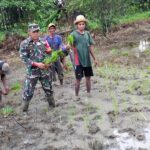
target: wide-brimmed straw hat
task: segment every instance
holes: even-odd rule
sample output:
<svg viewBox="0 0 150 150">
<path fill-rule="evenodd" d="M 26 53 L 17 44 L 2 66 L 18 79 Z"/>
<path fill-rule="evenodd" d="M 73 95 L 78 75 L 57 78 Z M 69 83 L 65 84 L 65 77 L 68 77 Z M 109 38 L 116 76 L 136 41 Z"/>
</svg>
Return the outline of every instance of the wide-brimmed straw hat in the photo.
<svg viewBox="0 0 150 150">
<path fill-rule="evenodd" d="M 76 21 L 75 19 L 74 24 L 76 24 L 80 22 L 88 22 L 88 21 L 83 15 L 79 15 L 76 17 Z"/>
</svg>

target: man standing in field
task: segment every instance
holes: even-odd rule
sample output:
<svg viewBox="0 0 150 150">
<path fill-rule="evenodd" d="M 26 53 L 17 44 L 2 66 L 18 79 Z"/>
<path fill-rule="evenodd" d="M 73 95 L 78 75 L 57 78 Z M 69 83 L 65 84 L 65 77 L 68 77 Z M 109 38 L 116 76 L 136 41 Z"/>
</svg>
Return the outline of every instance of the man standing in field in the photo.
<svg viewBox="0 0 150 150">
<path fill-rule="evenodd" d="M 55 107 L 55 103 L 51 84 L 51 80 L 49 80 L 49 72 L 48 68 L 43 62 L 44 58 L 46 57 L 47 53 L 51 52 L 51 49 L 48 44 L 47 41 L 39 37 L 39 33 L 40 29 L 38 25 L 33 23 L 28 26 L 28 29 L 29 37 L 22 42 L 20 48 L 20 55 L 27 68 L 27 74 L 26 79 L 24 84 L 23 101 L 23 112 L 27 112 L 28 110 L 30 100 L 32 99 L 35 88 L 36 85 L 38 80 L 41 82 L 43 90 L 45 91 L 46 97 L 50 107 Z"/>
<path fill-rule="evenodd" d="M 3 85 L 3 89 L 1 90 L 0 88 L 0 106 L 2 103 L 2 95 L 7 95 L 9 91 L 9 88 L 6 81 L 6 75 L 9 74 L 10 71 L 8 63 L 4 62 L 6 61 L 1 61 L 0 59 L 0 77 Z"/>
<path fill-rule="evenodd" d="M 61 36 L 60 37 L 57 33 L 56 35 L 56 25 L 54 23 L 50 23 L 48 26 L 48 30 L 49 34 L 50 35 L 46 36 L 46 39 L 48 43 L 52 49 L 54 51 L 61 50 L 59 49 L 63 50 L 63 52 L 67 53 L 67 51 L 68 47 L 63 44 Z M 63 58 L 65 57 L 61 58 L 61 60 L 59 59 L 55 62 L 53 63 L 51 67 L 52 71 L 52 80 L 55 81 L 56 81 L 56 73 L 58 74 L 58 78 L 60 82 L 61 86 L 63 84 L 63 80 L 64 76 L 63 71 L 63 66 L 65 69 L 65 58 Z"/>
<path fill-rule="evenodd" d="M 94 61 L 95 65 L 97 65 L 97 60 L 94 54 L 93 45 L 94 45 L 94 41 L 91 36 L 89 32 L 85 30 L 85 25 L 86 27 L 87 19 L 82 15 L 78 15 L 80 16 L 77 16 L 75 21 L 74 22 L 75 26 L 76 24 L 77 29 L 70 34 L 73 36 L 74 41 L 72 49 L 73 49 L 74 53 L 74 64 L 76 80 L 75 85 L 75 93 L 77 97 L 77 99 L 79 99 L 78 94 L 79 96 L 80 83 L 82 78 L 85 76 L 86 84 L 87 96 L 90 96 L 91 88 L 91 76 L 93 76 L 93 71 L 91 63 L 90 55 L 91 55 Z"/>
</svg>

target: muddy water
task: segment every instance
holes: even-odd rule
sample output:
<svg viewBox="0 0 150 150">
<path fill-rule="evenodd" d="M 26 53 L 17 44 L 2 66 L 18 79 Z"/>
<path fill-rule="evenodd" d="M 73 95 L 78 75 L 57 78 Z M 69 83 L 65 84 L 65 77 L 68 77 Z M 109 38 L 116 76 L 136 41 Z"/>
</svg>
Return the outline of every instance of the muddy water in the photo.
<svg viewBox="0 0 150 150">
<path fill-rule="evenodd" d="M 95 75 L 92 79 L 92 97 L 87 97 L 85 86 L 85 81 L 82 80 L 81 85 L 80 100 L 76 100 L 74 93 L 74 76 L 73 72 L 66 74 L 64 84 L 63 86 L 57 85 L 53 85 L 57 107 L 54 109 L 49 109 L 43 92 L 39 83 L 37 84 L 34 96 L 30 104 L 28 117 L 23 115 L 21 109 L 21 99 L 22 89 L 18 92 L 12 92 L 7 96 L 3 97 L 3 101 L 4 105 L 8 105 L 15 109 L 15 114 L 6 118 L 0 115 L 0 149 L 5 150 L 103 150 L 131 150 L 150 149 L 149 140 L 150 142 L 150 91 L 149 87 L 150 72 L 146 68 L 140 69 L 136 67 L 112 68 L 108 66 L 102 68 L 94 68 Z M 25 77 L 25 69 L 23 64 L 18 59 L 13 68 L 13 72 L 9 77 L 9 84 L 14 84 L 17 80 L 22 85 Z"/>
<path fill-rule="evenodd" d="M 116 137 L 117 145 L 118 145 L 120 150 L 131 149 L 137 150 L 140 149 L 150 149 L 150 126 L 147 126 L 142 132 L 142 134 L 138 134 L 136 137 L 132 137 L 128 132 L 120 133 L 119 132 L 116 128 L 114 131 L 114 135 L 118 137 Z"/>
</svg>

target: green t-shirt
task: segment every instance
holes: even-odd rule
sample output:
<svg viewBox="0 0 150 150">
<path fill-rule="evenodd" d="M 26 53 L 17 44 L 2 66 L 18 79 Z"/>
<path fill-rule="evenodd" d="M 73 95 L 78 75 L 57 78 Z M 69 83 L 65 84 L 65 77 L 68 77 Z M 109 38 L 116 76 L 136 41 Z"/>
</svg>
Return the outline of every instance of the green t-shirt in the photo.
<svg viewBox="0 0 150 150">
<path fill-rule="evenodd" d="M 79 63 L 84 67 L 90 67 L 91 65 L 90 54 L 90 50 L 89 48 L 90 46 L 95 44 L 95 43 L 90 34 L 88 31 L 86 31 L 82 34 L 77 31 L 73 31 L 71 34 L 74 38 L 74 46 L 76 47 L 79 60 Z"/>
</svg>

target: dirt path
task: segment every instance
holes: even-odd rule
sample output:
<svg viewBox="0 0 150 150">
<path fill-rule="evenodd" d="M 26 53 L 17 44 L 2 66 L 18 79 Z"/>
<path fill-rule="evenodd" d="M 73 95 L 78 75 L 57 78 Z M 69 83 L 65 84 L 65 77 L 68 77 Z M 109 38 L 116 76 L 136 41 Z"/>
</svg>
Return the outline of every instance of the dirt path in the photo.
<svg viewBox="0 0 150 150">
<path fill-rule="evenodd" d="M 20 109 L 21 105 L 21 96 L 22 90 L 16 92 L 12 91 L 8 96 L 3 97 L 4 106 L 11 106 L 15 111 L 14 115 L 6 116 L 0 114 L 0 150 L 149 150 L 150 148 L 150 89 L 150 54 L 149 50 L 145 52 L 140 52 L 138 58 L 135 54 L 138 46 L 136 45 L 130 49 L 127 46 L 117 50 L 105 51 L 97 51 L 97 55 L 101 61 L 100 63 L 100 67 L 94 68 L 95 75 L 92 79 L 92 98 L 87 97 L 84 83 L 84 79 L 82 82 L 80 95 L 81 99 L 77 101 L 74 96 L 74 75 L 72 71 L 65 75 L 64 86 L 54 85 L 54 89 L 57 108 L 49 110 L 48 105 L 44 98 L 44 94 L 39 83 L 37 86 L 33 98 L 30 104 L 29 115 L 25 116 L 22 114 Z M 12 85 L 18 81 L 22 86 L 25 76 L 25 67 L 20 61 L 18 54 L 12 53 L 8 60 L 11 64 L 12 72 L 9 78 L 9 84 Z M 111 44 L 111 48 L 115 47 Z"/>
</svg>

